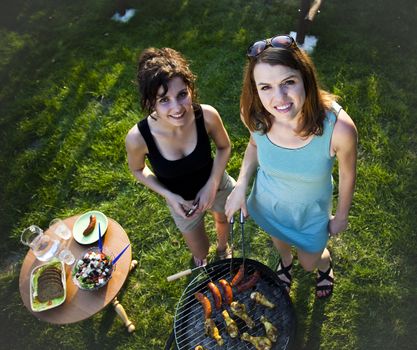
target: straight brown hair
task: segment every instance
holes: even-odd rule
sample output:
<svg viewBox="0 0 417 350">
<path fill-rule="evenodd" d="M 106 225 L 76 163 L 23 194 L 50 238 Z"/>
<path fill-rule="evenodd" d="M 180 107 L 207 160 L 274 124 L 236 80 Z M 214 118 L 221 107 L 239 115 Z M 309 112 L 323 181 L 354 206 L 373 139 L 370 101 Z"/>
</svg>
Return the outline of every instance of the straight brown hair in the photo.
<svg viewBox="0 0 417 350">
<path fill-rule="evenodd" d="M 273 120 L 273 116 L 264 108 L 259 98 L 253 74 L 254 68 L 258 63 L 265 63 L 271 65 L 283 65 L 299 71 L 303 80 L 306 97 L 305 102 L 302 108 L 302 117 L 298 126 L 298 134 L 303 137 L 307 137 L 311 135 L 323 135 L 323 124 L 326 114 L 326 110 L 329 110 L 333 101 L 338 100 L 336 96 L 320 88 L 315 67 L 309 56 L 304 51 L 299 49 L 295 44 L 288 48 L 281 48 L 269 47 L 258 55 L 254 57 L 250 57 L 244 71 L 243 84 L 240 100 L 240 105 L 242 121 L 251 132 L 255 131 L 259 131 L 264 134 L 268 132 L 271 128 Z"/>
</svg>

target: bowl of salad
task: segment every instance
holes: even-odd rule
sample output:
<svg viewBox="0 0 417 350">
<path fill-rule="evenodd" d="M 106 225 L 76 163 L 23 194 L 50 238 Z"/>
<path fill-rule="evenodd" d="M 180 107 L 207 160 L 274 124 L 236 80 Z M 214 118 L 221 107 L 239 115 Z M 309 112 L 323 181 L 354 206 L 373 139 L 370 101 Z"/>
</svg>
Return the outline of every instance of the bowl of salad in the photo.
<svg viewBox="0 0 417 350">
<path fill-rule="evenodd" d="M 105 249 L 101 253 L 97 246 L 83 252 L 79 259 L 75 263 L 72 270 L 72 276 L 74 284 L 79 288 L 83 290 L 97 290 L 106 285 L 111 278 L 114 268 L 112 262 L 114 257 L 112 253 Z"/>
</svg>

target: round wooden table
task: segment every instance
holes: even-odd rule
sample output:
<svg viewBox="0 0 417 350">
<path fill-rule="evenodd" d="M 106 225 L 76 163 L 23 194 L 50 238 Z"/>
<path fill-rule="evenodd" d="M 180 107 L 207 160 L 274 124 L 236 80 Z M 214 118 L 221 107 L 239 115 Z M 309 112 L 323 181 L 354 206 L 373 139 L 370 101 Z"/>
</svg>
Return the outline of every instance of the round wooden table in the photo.
<svg viewBox="0 0 417 350">
<path fill-rule="evenodd" d="M 64 303 L 58 307 L 40 312 L 36 312 L 32 311 L 30 303 L 30 280 L 31 272 L 35 267 L 45 263 L 37 260 L 30 249 L 23 262 L 19 278 L 19 287 L 21 296 L 24 304 L 29 311 L 37 318 L 43 321 L 55 324 L 65 324 L 77 322 L 88 318 L 100 311 L 112 301 L 117 312 L 124 322 L 130 333 L 134 330 L 134 326 L 129 320 L 123 308 L 116 297 L 126 280 L 130 270 L 137 264 L 136 260 L 132 262 L 132 251 L 130 246 L 120 258 L 117 263 L 111 279 L 106 286 L 96 291 L 89 291 L 81 290 L 73 283 L 71 273 L 72 266 L 65 265 L 66 277 L 66 299 Z M 108 227 L 103 239 L 103 246 L 107 248 L 116 255 L 124 249 L 130 242 L 125 230 L 114 220 L 108 217 Z M 97 242 L 91 245 L 81 245 L 71 237 L 68 241 L 63 241 L 63 245 L 69 247 L 77 260 L 84 251 L 93 246 L 97 246 Z M 64 221 L 72 230 L 74 223 L 79 215 L 65 219 Z M 45 234 L 52 234 L 49 230 L 45 230 Z"/>
</svg>

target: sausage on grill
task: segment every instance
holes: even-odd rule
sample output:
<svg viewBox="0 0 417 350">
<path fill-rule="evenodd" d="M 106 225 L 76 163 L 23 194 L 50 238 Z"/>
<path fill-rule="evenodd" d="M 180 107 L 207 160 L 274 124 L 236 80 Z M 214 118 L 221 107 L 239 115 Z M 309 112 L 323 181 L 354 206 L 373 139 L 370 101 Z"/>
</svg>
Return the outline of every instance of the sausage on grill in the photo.
<svg viewBox="0 0 417 350">
<path fill-rule="evenodd" d="M 208 285 L 208 287 L 213 297 L 214 303 L 215 303 L 215 307 L 218 311 L 221 307 L 222 301 L 222 297 L 220 292 L 218 288 L 213 282 L 209 282 Z"/>
<path fill-rule="evenodd" d="M 234 286 L 240 283 L 242 280 L 244 276 L 244 264 L 241 264 L 238 271 L 234 277 L 233 278 L 230 284 L 232 286 Z"/>
<path fill-rule="evenodd" d="M 222 278 L 219 282 L 223 290 L 223 294 L 225 303 L 228 305 L 230 305 L 233 300 L 233 293 L 232 288 L 227 280 L 223 279 Z"/>
<path fill-rule="evenodd" d="M 197 292 L 196 294 L 195 292 L 195 297 L 202 305 L 204 313 L 204 317 L 206 320 L 210 318 L 212 313 L 212 309 L 211 304 L 208 298 L 203 294 L 199 292 Z"/>
<path fill-rule="evenodd" d="M 249 289 L 255 286 L 260 276 L 260 272 L 259 271 L 255 271 L 246 281 L 241 283 L 236 287 L 238 292 L 240 293 L 241 292 Z"/>
</svg>

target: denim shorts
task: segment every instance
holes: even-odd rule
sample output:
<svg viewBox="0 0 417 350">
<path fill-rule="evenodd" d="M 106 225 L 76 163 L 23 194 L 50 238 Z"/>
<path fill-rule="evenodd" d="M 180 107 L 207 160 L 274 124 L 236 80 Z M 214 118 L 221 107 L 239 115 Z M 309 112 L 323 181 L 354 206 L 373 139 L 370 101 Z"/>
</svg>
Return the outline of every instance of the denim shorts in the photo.
<svg viewBox="0 0 417 350">
<path fill-rule="evenodd" d="M 225 203 L 227 198 L 233 189 L 236 183 L 234 179 L 225 172 L 224 173 L 221 181 L 214 201 L 212 207 L 208 209 L 215 212 L 224 213 L 225 211 Z M 205 212 L 198 213 L 189 218 L 183 218 L 175 213 L 172 207 L 168 203 L 168 207 L 178 229 L 183 233 L 191 232 L 204 220 Z"/>
</svg>

